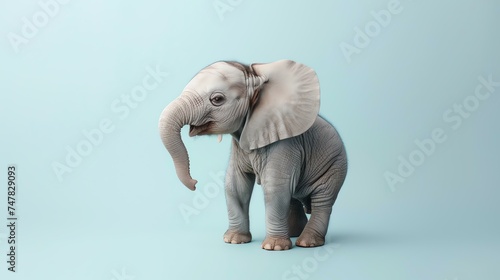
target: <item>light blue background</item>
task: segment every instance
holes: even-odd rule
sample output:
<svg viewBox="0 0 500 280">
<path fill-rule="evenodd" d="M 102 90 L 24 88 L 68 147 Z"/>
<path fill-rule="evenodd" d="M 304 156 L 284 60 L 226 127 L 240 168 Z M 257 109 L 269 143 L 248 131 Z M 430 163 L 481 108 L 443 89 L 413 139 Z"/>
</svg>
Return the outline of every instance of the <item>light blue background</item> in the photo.
<svg viewBox="0 0 500 280">
<path fill-rule="evenodd" d="M 239 1 L 220 18 L 211 1 L 83 1 L 71 0 L 16 52 L 9 41 L 10 32 L 22 35 L 23 17 L 30 19 L 41 9 L 36 1 L 4 1 L 0 1 L 0 137 L 0 217 L 6 217 L 6 169 L 11 163 L 18 166 L 18 273 L 9 273 L 5 262 L 7 228 L 0 225 L 0 278 L 7 279 L 207 279 L 310 279 L 500 279 L 499 201 L 500 86 L 454 131 L 442 114 L 474 93 L 480 75 L 500 82 L 500 4 L 496 1 L 400 1 L 402 9 L 349 63 L 339 47 L 342 42 L 353 44 L 355 26 L 362 29 L 374 19 L 370 12 L 385 9 L 390 1 Z M 320 250 L 297 248 L 284 252 L 268 252 L 259 248 L 265 236 L 262 190 L 256 185 L 251 206 L 251 228 L 254 239 L 249 245 L 227 245 L 221 240 L 227 224 L 224 194 L 210 174 L 224 172 L 228 162 L 230 136 L 218 145 L 215 137 L 188 138 L 185 129 L 183 136 L 191 156 L 193 177 L 199 180 L 197 192 L 189 192 L 176 178 L 173 165 L 158 136 L 157 123 L 160 113 L 199 69 L 217 60 L 238 60 L 245 63 L 276 61 L 289 58 L 312 66 L 319 76 L 322 93 L 321 113 L 339 129 L 348 150 L 350 165 L 348 177 L 334 208 L 326 245 Z M 392 192 L 383 174 L 387 171 L 397 173 L 399 155 L 406 158 L 417 148 L 413 141 L 430 137 L 434 128 L 442 128 L 448 138 L 402 183 L 398 183 Z M 84 139 L 82 131 L 94 129 L 106 118 L 112 121 L 114 128 L 71 173 L 64 174 L 61 183 L 52 169 L 53 162 L 65 163 L 66 145 L 73 148 Z M 120 95 L 129 95 L 148 73 L 145 68 L 157 66 L 170 75 L 123 119 L 110 106 Z M 199 211 L 186 222 L 178 209 L 189 206 Z M 204 205 L 196 202 L 207 190 L 218 190 Z M 295 266 L 301 267 L 304 276 L 285 274 Z"/>
</svg>

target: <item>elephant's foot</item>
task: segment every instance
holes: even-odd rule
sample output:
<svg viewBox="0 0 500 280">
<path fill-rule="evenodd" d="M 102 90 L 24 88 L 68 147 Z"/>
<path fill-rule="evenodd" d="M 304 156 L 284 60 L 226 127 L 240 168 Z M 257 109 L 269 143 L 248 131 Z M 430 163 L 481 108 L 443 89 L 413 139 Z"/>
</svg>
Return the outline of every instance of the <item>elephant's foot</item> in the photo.
<svg viewBox="0 0 500 280">
<path fill-rule="evenodd" d="M 262 244 L 262 248 L 266 250 L 273 250 L 277 251 L 282 250 L 289 250 L 292 246 L 292 244 L 290 238 L 276 237 L 267 236 L 265 240 L 264 240 Z"/>
<path fill-rule="evenodd" d="M 325 241 L 325 240 L 324 236 L 322 236 L 316 233 L 309 231 L 306 230 L 300 235 L 296 241 L 296 245 L 300 247 L 315 247 L 324 245 Z"/>
<path fill-rule="evenodd" d="M 244 232 L 239 232 L 231 230 L 227 230 L 224 235 L 223 240 L 224 238 L 224 242 L 234 244 L 241 244 L 250 242 L 252 238 L 252 236 L 250 232 L 242 233 Z"/>
</svg>

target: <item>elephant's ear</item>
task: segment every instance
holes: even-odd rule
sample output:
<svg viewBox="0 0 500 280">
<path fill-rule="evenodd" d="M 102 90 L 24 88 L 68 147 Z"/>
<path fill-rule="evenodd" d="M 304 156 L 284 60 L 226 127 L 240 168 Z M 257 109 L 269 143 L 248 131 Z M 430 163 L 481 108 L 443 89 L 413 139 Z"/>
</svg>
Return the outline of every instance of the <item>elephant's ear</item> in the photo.
<svg viewBox="0 0 500 280">
<path fill-rule="evenodd" d="M 245 150 L 251 150 L 263 147 L 277 141 L 296 136 L 302 134 L 312 126 L 319 112 L 320 100 L 320 95 L 319 82 L 316 74 L 314 70 L 302 64 L 289 60 L 282 60 L 271 63 L 263 64 L 252 64 L 251 66 L 258 77 L 262 77 L 266 81 L 257 92 L 258 96 L 251 99 L 256 100 L 254 106 L 251 105 L 250 112 L 248 116 L 239 141 L 240 147 Z"/>
</svg>

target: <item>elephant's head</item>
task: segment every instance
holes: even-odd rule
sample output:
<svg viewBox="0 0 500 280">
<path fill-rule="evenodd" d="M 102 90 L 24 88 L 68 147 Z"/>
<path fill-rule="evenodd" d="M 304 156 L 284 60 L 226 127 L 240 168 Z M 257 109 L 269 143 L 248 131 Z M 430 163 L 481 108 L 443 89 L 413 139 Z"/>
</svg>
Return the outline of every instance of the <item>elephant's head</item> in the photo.
<svg viewBox="0 0 500 280">
<path fill-rule="evenodd" d="M 263 147 L 276 141 L 296 136 L 305 132 L 314 122 L 319 110 L 319 84 L 315 71 L 304 65 L 288 60 L 282 60 L 270 63 L 246 65 L 235 62 L 216 62 L 201 70 L 187 85 L 180 96 L 169 104 L 162 112 L 159 122 L 159 128 L 162 140 L 173 159 L 177 175 L 184 185 L 194 191 L 197 180 L 192 179 L 189 168 L 189 157 L 180 135 L 181 128 L 185 125 L 190 125 L 189 136 L 203 135 L 232 134 L 238 142 L 241 148 L 248 151 Z"/>
</svg>

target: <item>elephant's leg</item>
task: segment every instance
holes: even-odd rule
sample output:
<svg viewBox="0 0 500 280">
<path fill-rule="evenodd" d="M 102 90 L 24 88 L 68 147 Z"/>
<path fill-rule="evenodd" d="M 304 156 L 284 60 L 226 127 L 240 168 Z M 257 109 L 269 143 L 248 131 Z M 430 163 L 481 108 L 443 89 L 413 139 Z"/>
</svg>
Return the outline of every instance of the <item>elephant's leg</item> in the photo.
<svg viewBox="0 0 500 280">
<path fill-rule="evenodd" d="M 226 176 L 225 191 L 229 222 L 229 228 L 225 233 L 223 238 L 226 243 L 238 244 L 251 242 L 252 237 L 249 227 L 249 208 L 250 200 L 255 180 L 255 176 L 256 175 L 242 172 L 239 168 L 232 168 L 231 163 Z"/>
<path fill-rule="evenodd" d="M 302 247 L 315 247 L 324 245 L 332 208 L 345 177 L 343 176 L 333 176 L 326 184 L 319 187 L 311 194 L 311 216 L 304 229 L 296 241 L 296 245 Z"/>
<path fill-rule="evenodd" d="M 266 217 L 266 237 L 262 244 L 262 248 L 268 250 L 289 250 L 292 246 L 289 234 L 288 221 L 288 216 L 290 209 L 291 194 L 288 188 L 275 186 L 269 187 L 264 186 L 265 209 Z"/>
<path fill-rule="evenodd" d="M 290 204 L 290 208 L 288 218 L 288 223 L 289 233 L 290 237 L 298 237 L 302 232 L 308 221 L 304 211 L 304 207 L 303 205 L 299 200 L 292 198 Z"/>
<path fill-rule="evenodd" d="M 295 138 L 289 138 L 270 145 L 268 150 L 262 149 L 262 166 L 259 166 L 261 183 L 264 191 L 266 222 L 266 237 L 262 244 L 262 248 L 268 250 L 286 250 L 292 248 L 290 237 L 288 222 L 292 198 L 292 194 L 295 192 L 302 169 L 303 156 Z M 294 208 L 296 206 L 294 200 Z"/>
<path fill-rule="evenodd" d="M 302 247 L 314 247 L 324 245 L 326 233 L 327 232 L 332 206 L 326 206 L 324 207 L 312 208 L 311 213 L 311 217 L 306 226 L 296 241 L 296 245 Z"/>
</svg>

